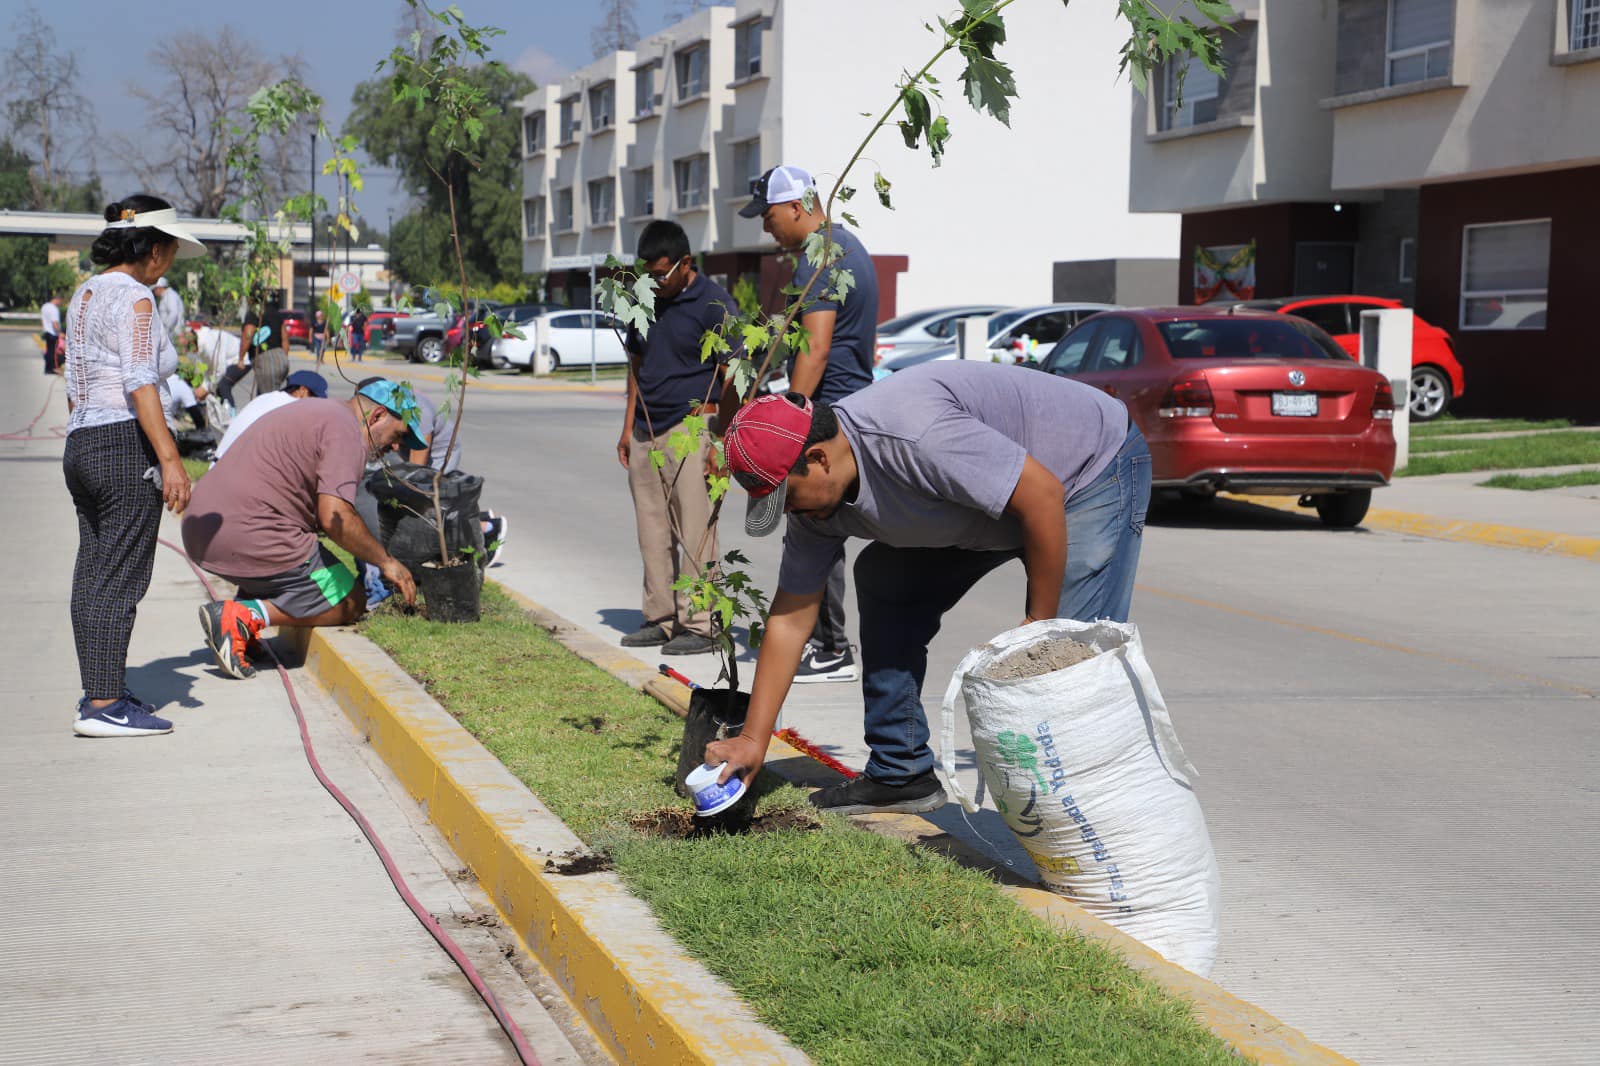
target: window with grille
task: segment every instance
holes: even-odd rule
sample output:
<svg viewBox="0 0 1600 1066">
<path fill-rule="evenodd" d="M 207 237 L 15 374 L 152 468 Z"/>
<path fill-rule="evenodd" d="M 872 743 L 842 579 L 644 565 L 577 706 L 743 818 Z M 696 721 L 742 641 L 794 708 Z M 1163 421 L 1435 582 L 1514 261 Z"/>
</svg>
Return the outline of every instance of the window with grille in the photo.
<svg viewBox="0 0 1600 1066">
<path fill-rule="evenodd" d="M 581 128 L 580 102 L 578 97 L 574 96 L 559 102 L 561 144 L 569 143 L 576 139 L 577 135 Z"/>
<path fill-rule="evenodd" d="M 741 24 L 735 28 L 735 53 L 734 76 L 736 80 L 753 77 L 761 73 L 761 60 L 763 20 L 758 18 Z"/>
<path fill-rule="evenodd" d="M 543 197 L 524 199 L 524 239 L 537 239 L 543 236 L 545 213 L 545 202 Z"/>
<path fill-rule="evenodd" d="M 652 63 L 634 71 L 635 103 L 635 117 L 642 117 L 654 114 L 661 101 L 656 87 L 660 69 L 660 63 Z"/>
<path fill-rule="evenodd" d="M 654 172 L 652 166 L 633 171 L 633 197 L 631 215 L 635 217 L 647 217 L 654 214 Z"/>
<path fill-rule="evenodd" d="M 591 226 L 600 226 L 612 223 L 615 219 L 615 182 L 612 177 L 589 181 L 587 186 L 589 210 L 589 222 Z"/>
<path fill-rule="evenodd" d="M 608 129 L 613 125 L 614 117 L 615 82 L 606 82 L 590 89 L 588 93 L 588 103 L 590 119 L 590 130 L 597 131 Z"/>
<path fill-rule="evenodd" d="M 545 117 L 542 111 L 524 115 L 523 123 L 524 147 L 525 154 L 530 155 L 543 151 L 545 146 L 544 121 Z"/>
<path fill-rule="evenodd" d="M 761 141 L 758 137 L 733 144 L 733 161 L 731 187 L 735 190 L 737 195 L 743 196 L 760 177 L 763 169 L 761 165 Z"/>
<path fill-rule="evenodd" d="M 1218 99 L 1222 90 L 1221 80 L 1217 74 L 1205 67 L 1198 57 L 1186 54 L 1169 60 L 1164 67 L 1162 94 L 1163 108 L 1161 130 L 1184 128 L 1215 121 L 1217 116 Z"/>
<path fill-rule="evenodd" d="M 679 51 L 675 56 L 676 90 L 678 100 L 686 100 L 706 92 L 708 88 L 708 69 L 709 49 L 704 43 Z"/>
<path fill-rule="evenodd" d="M 1463 243 L 1460 326 L 1465 329 L 1521 330 L 1545 328 L 1547 304 L 1551 234 L 1551 220 L 1545 219 L 1464 226 Z"/>
<path fill-rule="evenodd" d="M 1569 49 L 1573 51 L 1600 48 L 1600 0 L 1569 0 L 1571 17 L 1569 41 Z"/>
<path fill-rule="evenodd" d="M 1400 85 L 1449 75 L 1453 40 L 1454 0 L 1391 0 L 1389 12 L 1386 85 Z"/>
<path fill-rule="evenodd" d="M 704 206 L 708 198 L 709 156 L 703 154 L 676 160 L 674 164 L 674 179 L 677 209 L 681 211 Z"/>
<path fill-rule="evenodd" d="M 557 232 L 566 232 L 574 229 L 573 199 L 573 190 L 569 188 L 557 190 L 555 196 L 555 216 L 554 223 Z"/>
</svg>

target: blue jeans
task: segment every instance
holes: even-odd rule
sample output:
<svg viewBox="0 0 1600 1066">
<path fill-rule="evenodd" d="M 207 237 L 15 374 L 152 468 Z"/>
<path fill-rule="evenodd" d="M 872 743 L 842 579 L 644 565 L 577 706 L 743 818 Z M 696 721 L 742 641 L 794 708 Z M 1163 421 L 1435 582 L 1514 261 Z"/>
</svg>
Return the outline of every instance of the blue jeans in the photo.
<svg viewBox="0 0 1600 1066">
<path fill-rule="evenodd" d="M 875 541 L 860 552 L 854 570 L 860 622 L 866 740 L 871 750 L 866 775 L 889 785 L 902 784 L 934 767 L 934 756 L 928 745 L 929 729 L 920 696 L 926 674 L 928 645 L 940 629 L 942 618 L 984 575 L 1022 554 L 1018 551 L 980 551 L 958 548 L 897 548 Z M 1151 461 L 1146 441 L 1133 426 L 1116 458 L 1095 481 L 1065 502 L 1068 552 L 1057 616 L 1081 620 L 1111 619 L 1123 623 L 1128 617 L 1151 487 Z"/>
</svg>

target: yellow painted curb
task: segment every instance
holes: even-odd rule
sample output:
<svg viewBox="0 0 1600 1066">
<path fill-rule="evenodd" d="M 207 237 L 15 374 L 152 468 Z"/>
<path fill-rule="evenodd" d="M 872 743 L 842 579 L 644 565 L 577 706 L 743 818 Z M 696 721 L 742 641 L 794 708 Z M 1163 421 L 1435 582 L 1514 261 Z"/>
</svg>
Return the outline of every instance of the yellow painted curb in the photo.
<svg viewBox="0 0 1600 1066">
<path fill-rule="evenodd" d="M 533 380 L 529 381 L 488 379 L 481 377 L 473 378 L 469 388 L 497 391 L 548 393 L 568 393 L 588 395 L 625 395 L 625 379 L 608 384 L 565 384 L 543 383 Z M 440 384 L 445 383 L 448 371 L 435 371 L 431 364 L 393 364 L 387 359 L 366 359 L 359 363 L 352 362 L 342 355 L 338 365 L 349 376 L 358 380 L 369 370 L 379 373 L 390 372 L 402 372 L 409 377 Z M 290 355 L 291 362 L 304 364 L 307 368 L 318 369 L 313 356 Z M 331 350 L 321 369 L 333 370 Z M 353 369 L 362 370 L 362 374 L 351 373 Z"/>
<path fill-rule="evenodd" d="M 306 670 L 319 681 L 378 752 L 492 898 L 504 922 L 528 953 L 543 963 L 608 1050 L 629 1063 L 808 1062 L 784 1037 L 760 1024 L 738 997 L 663 932 L 643 903 L 630 895 L 613 872 L 566 876 L 545 871 L 546 861 L 582 843 L 498 760 L 376 646 L 351 630 L 284 628 L 279 637 L 302 654 Z"/>
<path fill-rule="evenodd" d="M 1421 537 L 1562 555 L 1583 559 L 1600 560 L 1600 539 L 1491 523 L 1453 519 L 1393 510 L 1375 509 L 1368 512 L 1360 525 Z M 1293 513 L 1306 514 L 1293 497 L 1230 495 L 1229 499 Z"/>
<path fill-rule="evenodd" d="M 1118 952 L 1130 967 L 1171 993 L 1190 1001 L 1200 1022 L 1243 1055 L 1265 1066 L 1354 1066 L 1354 1061 L 1308 1039 L 1303 1033 L 1256 1006 L 1225 991 L 1222 987 L 1169 961 L 1155 951 L 1063 897 L 1035 888 L 1018 885 L 1001 885 L 1001 889 L 1029 911 L 1052 924 L 1106 944 Z M 680 718 L 688 714 L 689 689 L 571 624 L 516 591 L 499 586 L 571 651 L 651 695 Z M 909 842 L 940 845 L 956 859 L 976 865 L 978 855 L 931 822 L 915 814 L 870 815 L 853 820 L 863 828 Z M 837 780 L 834 772 L 774 736 L 770 743 L 766 768 L 793 780 L 798 766 L 809 784 L 820 773 Z"/>
</svg>

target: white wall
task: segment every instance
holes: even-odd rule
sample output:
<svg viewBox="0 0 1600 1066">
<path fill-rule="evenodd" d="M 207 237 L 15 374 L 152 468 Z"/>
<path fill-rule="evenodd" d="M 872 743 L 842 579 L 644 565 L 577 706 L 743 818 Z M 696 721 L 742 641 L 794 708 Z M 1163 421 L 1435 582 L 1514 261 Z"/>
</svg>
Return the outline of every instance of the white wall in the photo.
<svg viewBox="0 0 1600 1066">
<path fill-rule="evenodd" d="M 909 268 L 899 281 L 899 309 L 981 299 L 1020 304 L 1049 302 L 1055 260 L 1174 256 L 1178 246 L 1179 219 L 1169 215 L 1133 214 L 1128 210 L 1131 103 L 1126 82 L 1117 81 L 1117 55 L 1128 32 L 1108 2 L 1016 4 L 1005 12 L 1008 40 L 999 53 L 1015 70 L 1020 97 L 1013 105 L 1010 128 L 972 110 L 961 93 L 959 56 L 947 56 L 934 71 L 941 81 L 952 134 L 944 166 L 934 170 L 925 150 L 909 151 L 893 124 L 879 135 L 848 180 L 860 191 L 848 209 L 860 219 L 862 241 L 875 255 L 909 255 Z M 781 159 L 769 154 L 765 162 L 802 165 L 830 185 L 871 123 L 861 112 L 879 113 L 889 104 L 902 68 L 917 69 L 934 53 L 938 39 L 921 24 L 944 8 L 916 0 L 776 0 L 775 33 L 768 36 L 768 56 L 781 47 L 780 128 L 770 132 Z M 882 209 L 871 190 L 875 167 L 893 183 L 893 212 Z"/>
</svg>

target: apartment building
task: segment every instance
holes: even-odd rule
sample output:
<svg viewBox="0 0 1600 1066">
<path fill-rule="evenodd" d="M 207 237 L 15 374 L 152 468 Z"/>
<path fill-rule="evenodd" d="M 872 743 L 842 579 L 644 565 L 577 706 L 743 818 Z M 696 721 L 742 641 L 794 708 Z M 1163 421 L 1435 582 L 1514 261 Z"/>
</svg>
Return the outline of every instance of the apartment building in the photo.
<svg viewBox="0 0 1600 1066">
<path fill-rule="evenodd" d="M 705 9 L 526 97 L 523 109 L 525 270 L 544 273 L 560 256 L 631 252 L 646 220 L 670 217 L 684 226 L 707 271 L 726 284 L 749 277 L 771 298 L 789 277 L 760 221 L 738 217 L 755 177 L 783 162 L 811 170 L 825 195 L 874 120 L 893 100 L 902 70 L 920 68 L 939 43 L 924 27 L 930 8 L 919 0 L 878 0 L 870 5 L 834 0 L 741 0 Z M 958 56 L 934 68 L 948 94 L 942 104 L 954 132 L 945 164 L 933 169 L 925 150 L 909 151 L 892 124 L 878 136 L 847 179 L 858 195 L 834 206 L 859 218 L 859 234 L 874 257 L 880 288 L 880 315 L 955 302 L 1043 303 L 1052 299 L 1052 267 L 1057 260 L 1146 260 L 1170 253 L 1178 232 L 1177 218 L 1132 213 L 1128 207 L 1127 93 L 1117 80 L 1116 57 L 1126 33 L 1109 6 L 1034 4 L 1007 9 L 1009 39 L 1002 54 L 1015 68 L 1022 97 L 1013 106 L 1010 128 L 970 110 L 961 94 Z M 586 299 L 587 273 L 552 271 L 546 286 L 572 300 Z M 878 171 L 891 183 L 892 210 L 882 208 L 872 190 Z"/>
<path fill-rule="evenodd" d="M 1600 238 L 1600 0 L 1235 0 L 1239 16 L 1223 37 L 1226 72 L 1218 78 L 1191 60 L 1171 62 L 1133 115 L 1130 203 L 1135 211 L 1182 212 L 1180 299 L 1190 303 L 1230 297 L 1352 292 L 1400 298 L 1453 335 L 1469 385 L 1455 409 L 1463 413 L 1600 418 L 1600 376 L 1593 337 L 1578 313 L 1600 288 L 1600 261 L 1586 253 Z"/>
</svg>

